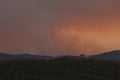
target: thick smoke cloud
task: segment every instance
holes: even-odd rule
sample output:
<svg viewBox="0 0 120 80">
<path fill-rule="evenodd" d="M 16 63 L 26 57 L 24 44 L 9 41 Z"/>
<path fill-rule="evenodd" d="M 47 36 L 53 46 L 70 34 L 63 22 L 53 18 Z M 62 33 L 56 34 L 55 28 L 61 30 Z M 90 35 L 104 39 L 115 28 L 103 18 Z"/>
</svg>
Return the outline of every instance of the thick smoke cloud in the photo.
<svg viewBox="0 0 120 80">
<path fill-rule="evenodd" d="M 19 53 L 26 52 L 35 54 L 48 55 L 64 55 L 70 54 L 74 55 L 82 53 L 92 54 L 101 52 L 106 50 L 106 47 L 109 47 L 105 45 L 104 46 L 104 37 L 101 37 L 101 35 L 108 34 L 109 37 L 109 33 L 113 32 L 119 29 L 120 23 L 119 25 L 120 17 L 120 1 L 118 0 L 1 0 L 0 3 L 0 45 L 0 50 L 4 52 L 15 53 Z M 112 30 L 114 26 L 116 29 Z M 111 48 L 107 48 L 108 51 Z"/>
</svg>

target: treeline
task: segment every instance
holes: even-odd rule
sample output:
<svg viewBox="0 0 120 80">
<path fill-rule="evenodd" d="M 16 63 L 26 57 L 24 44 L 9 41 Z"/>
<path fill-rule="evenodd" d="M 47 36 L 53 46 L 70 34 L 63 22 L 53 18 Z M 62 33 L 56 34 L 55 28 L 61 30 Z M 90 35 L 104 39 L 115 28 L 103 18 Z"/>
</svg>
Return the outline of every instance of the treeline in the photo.
<svg viewBox="0 0 120 80">
<path fill-rule="evenodd" d="M 100 61 L 95 60 L 81 59 L 83 60 L 70 59 L 60 58 L 62 59 L 50 60 L 10 60 L 0 61 L 0 80 L 120 80 L 120 63 L 118 62 Z"/>
</svg>

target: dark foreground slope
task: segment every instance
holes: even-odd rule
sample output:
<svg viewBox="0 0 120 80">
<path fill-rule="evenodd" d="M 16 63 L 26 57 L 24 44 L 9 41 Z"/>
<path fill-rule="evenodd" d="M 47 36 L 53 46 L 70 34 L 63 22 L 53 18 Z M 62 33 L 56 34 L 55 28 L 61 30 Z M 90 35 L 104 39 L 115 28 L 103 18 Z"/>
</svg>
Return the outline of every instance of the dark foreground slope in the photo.
<svg viewBox="0 0 120 80">
<path fill-rule="evenodd" d="M 55 60 L 24 60 L 20 60 L 4 61 L 0 61 L 0 80 L 120 80 L 120 63 L 116 62 L 101 61 L 89 60 L 84 60 L 66 59 L 57 59 Z"/>
</svg>

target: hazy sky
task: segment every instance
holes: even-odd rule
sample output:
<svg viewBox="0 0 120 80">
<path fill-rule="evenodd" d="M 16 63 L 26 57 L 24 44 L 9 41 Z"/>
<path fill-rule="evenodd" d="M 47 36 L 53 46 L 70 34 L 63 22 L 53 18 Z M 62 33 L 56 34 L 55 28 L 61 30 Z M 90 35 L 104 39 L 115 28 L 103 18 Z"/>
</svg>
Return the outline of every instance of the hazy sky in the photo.
<svg viewBox="0 0 120 80">
<path fill-rule="evenodd" d="M 29 53 L 45 55 L 68 55 L 66 54 L 73 55 L 86 54 L 88 55 L 93 54 L 97 54 L 106 51 L 120 49 L 120 0 L 0 0 L 0 51 L 3 52 L 11 53 L 15 54 L 24 53 Z"/>
</svg>

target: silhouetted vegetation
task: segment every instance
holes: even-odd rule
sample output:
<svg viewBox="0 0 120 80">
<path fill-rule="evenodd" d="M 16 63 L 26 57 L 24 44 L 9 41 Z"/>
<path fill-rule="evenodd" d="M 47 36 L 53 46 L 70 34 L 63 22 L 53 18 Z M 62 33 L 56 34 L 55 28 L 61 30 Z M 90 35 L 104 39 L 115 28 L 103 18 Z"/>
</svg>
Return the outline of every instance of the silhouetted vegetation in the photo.
<svg viewBox="0 0 120 80">
<path fill-rule="evenodd" d="M 8 60 L 0 61 L 0 80 L 120 80 L 120 63 L 118 62 L 101 61 L 93 60 L 84 59 L 80 60 L 72 59 L 66 59 L 64 58 L 60 59 L 61 58 L 54 60 Z"/>
<path fill-rule="evenodd" d="M 80 54 L 80 57 L 85 57 L 85 54 Z"/>
</svg>

